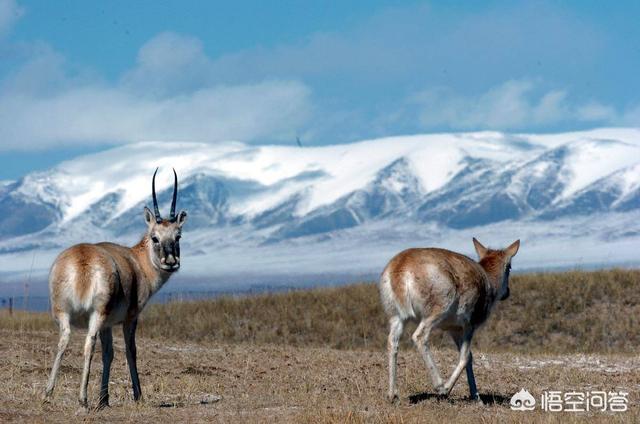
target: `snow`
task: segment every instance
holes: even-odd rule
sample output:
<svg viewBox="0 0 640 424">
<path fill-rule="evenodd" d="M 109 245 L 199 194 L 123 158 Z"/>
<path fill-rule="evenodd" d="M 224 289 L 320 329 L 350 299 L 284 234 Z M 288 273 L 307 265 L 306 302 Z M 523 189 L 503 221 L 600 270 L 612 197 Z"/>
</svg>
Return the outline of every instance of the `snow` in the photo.
<svg viewBox="0 0 640 424">
<path fill-rule="evenodd" d="M 22 189 L 24 193 L 61 206 L 64 223 L 80 215 L 107 194 L 118 192 L 122 196 L 111 219 L 142 202 L 150 203 L 150 178 L 154 169 L 160 167 L 156 183 L 157 191 L 170 188 L 173 182 L 172 167 L 176 169 L 180 180 L 185 180 L 196 172 L 255 183 L 265 188 L 254 193 L 234 197 L 229 209 L 233 214 L 253 216 L 281 204 L 293 196 L 302 196 L 295 214 L 303 216 L 367 185 L 380 170 L 401 158 L 405 158 L 426 194 L 442 187 L 463 168 L 466 157 L 490 160 L 508 166 L 524 162 L 547 149 L 568 146 L 570 153 L 561 172 L 567 183 L 561 198 L 567 198 L 602 177 L 635 164 L 640 160 L 640 130 L 613 128 L 561 134 L 533 135 L 522 134 L 513 136 L 496 132 L 399 136 L 339 145 L 300 148 L 296 146 L 250 146 L 232 141 L 215 144 L 183 142 L 146 142 L 121 147 L 67 161 L 47 173 L 28 176 Z M 627 177 L 626 187 L 632 187 L 638 176 L 632 172 Z M 543 173 L 546 165 L 538 163 L 533 172 Z M 316 173 L 312 179 L 295 178 L 306 173 Z"/>
<path fill-rule="evenodd" d="M 626 196 L 633 191 L 637 190 L 640 185 L 640 162 L 620 172 L 619 178 L 621 182 L 620 187 L 622 192 L 622 196 Z"/>
<path fill-rule="evenodd" d="M 108 238 L 109 234 L 65 224 L 84 213 L 109 193 L 119 193 L 119 202 L 108 219 L 114 219 L 141 203 L 151 204 L 151 175 L 159 167 L 156 184 L 157 192 L 172 188 L 174 167 L 181 182 L 200 174 L 253 184 L 257 189 L 230 193 L 229 214 L 246 220 L 282 204 L 293 197 L 299 198 L 294 218 L 304 216 L 368 185 L 385 168 L 399 160 L 407 164 L 407 175 L 404 168 L 384 179 L 385 189 L 401 193 L 415 180 L 421 188 L 416 199 L 445 187 L 457 173 L 464 169 L 467 159 L 482 159 L 498 170 L 517 170 L 508 188 L 510 194 L 524 192 L 530 181 L 539 178 L 544 183 L 551 166 L 557 159 L 561 172 L 550 176 L 549 185 L 561 179 L 562 192 L 553 201 L 569 202 L 578 194 L 593 185 L 605 182 L 607 190 L 620 194 L 619 201 L 636 194 L 640 184 L 640 129 L 600 129 L 574 133 L 535 135 L 486 132 L 396 136 L 347 144 L 316 147 L 280 146 L 254 146 L 232 141 L 215 144 L 187 142 L 143 142 L 76 158 L 47 171 L 26 175 L 19 190 L 22 195 L 59 206 L 64 217 L 54 232 L 52 244 L 42 247 L 36 258 L 37 266 L 44 270 L 57 250 L 46 250 L 52 246 L 74 242 L 79 236 Z M 303 268 L 308 271 L 369 272 L 378 268 L 388 255 L 413 243 L 437 245 L 471 253 L 468 241 L 473 235 L 485 238 L 492 244 L 509 243 L 520 236 L 528 247 L 519 258 L 523 265 L 563 266 L 578 262 L 593 263 L 633 260 L 640 238 L 632 230 L 637 227 L 637 210 L 630 214 L 572 218 L 544 223 L 522 219 L 455 231 L 429 223 L 404 222 L 396 216 L 376 223 L 364 222 L 354 228 L 266 245 L 261 244 L 273 228 L 258 230 L 249 226 L 233 228 L 202 228 L 185 234 L 185 269 L 204 273 L 214 265 L 221 274 L 241 265 L 240 260 L 250 259 L 254 267 L 273 273 Z M 6 271 L 18 272 L 30 265 L 31 251 L 0 254 L 8 265 Z M 1 241 L 0 251 L 11 252 L 12 246 L 29 246 L 38 244 L 37 234 Z M 561 149 L 564 154 L 541 160 L 536 158 L 553 149 Z M 611 256 L 602 257 L 603 242 Z M 164 213 L 170 205 L 159 205 Z M 356 222 L 362 222 L 352 210 Z"/>
<path fill-rule="evenodd" d="M 583 131 L 548 134 L 519 134 L 518 137 L 521 137 L 535 144 L 549 148 L 555 148 L 561 145 L 575 141 L 588 139 L 597 140 L 616 140 L 621 142 L 640 146 L 640 128 L 599 128 L 594 130 Z"/>
<path fill-rule="evenodd" d="M 640 161 L 640 145 L 630 144 L 618 141 L 586 139 L 570 143 L 570 153 L 565 170 L 569 176 L 569 180 L 561 197 L 567 198 L 590 184 L 621 169 L 625 168 Z"/>
<path fill-rule="evenodd" d="M 551 224 L 547 223 L 511 221 L 462 230 L 443 229 L 432 225 L 416 225 L 401 221 L 392 221 L 368 223 L 356 229 L 347 230 L 331 238 L 313 239 L 305 238 L 275 245 L 259 246 L 240 239 L 236 233 L 213 228 L 185 235 L 181 270 L 179 276 L 203 276 L 209 289 L 216 288 L 229 275 L 240 278 L 236 290 L 247 288 L 251 284 L 241 279 L 242 275 L 259 275 L 258 281 L 264 281 L 272 277 L 289 275 L 294 283 L 296 274 L 317 275 L 313 282 L 348 282 L 353 275 L 365 275 L 372 280 L 377 277 L 388 260 L 396 253 L 409 247 L 442 247 L 475 257 L 471 240 L 474 236 L 487 246 L 501 248 L 520 238 L 522 246 L 513 261 L 514 271 L 568 268 L 585 269 L 610 265 L 639 266 L 637 251 L 640 244 L 640 234 L 611 240 L 606 237 L 617 227 L 633 228 L 640 218 L 640 211 L 625 214 L 610 213 L 595 217 L 566 218 Z M 33 276 L 44 278 L 49 267 L 59 250 L 37 250 L 33 252 L 0 254 L 0 259 L 5 265 L 2 273 L 15 275 L 16 280 L 23 277 L 33 264 Z M 211 246 L 203 245 L 197 252 L 190 243 L 200 244 L 204 240 L 215 240 Z M 583 228 L 589 228 L 589 233 L 577 235 Z M 3 280 L 12 280 L 5 276 Z"/>
<path fill-rule="evenodd" d="M 309 148 L 274 146 L 253 147 L 234 142 L 211 145 L 195 143 L 172 143 L 148 142 L 118 148 L 64 162 L 55 168 L 50 179 L 41 179 L 25 186 L 27 190 L 45 199 L 45 193 L 40 193 L 49 183 L 66 195 L 62 206 L 65 223 L 78 216 L 107 194 L 120 191 L 122 198 L 113 216 L 116 217 L 141 201 L 148 201 L 150 193 L 150 176 L 155 167 L 161 167 L 156 183 L 157 192 L 172 186 L 173 179 L 169 168 L 175 167 L 180 179 L 186 179 L 195 172 L 200 172 L 255 182 L 268 188 L 306 172 L 321 172 L 324 176 L 317 179 L 310 189 L 305 191 L 305 200 L 297 213 L 301 215 L 331 202 L 369 183 L 378 171 L 404 155 L 411 155 L 410 162 L 427 192 L 439 188 L 460 169 L 459 162 L 465 153 L 454 145 L 455 140 L 434 136 L 398 137 L 343 145 Z M 292 181 L 282 187 L 239 200 L 231 206 L 235 214 L 256 214 L 276 205 L 305 188 L 309 182 Z"/>
</svg>

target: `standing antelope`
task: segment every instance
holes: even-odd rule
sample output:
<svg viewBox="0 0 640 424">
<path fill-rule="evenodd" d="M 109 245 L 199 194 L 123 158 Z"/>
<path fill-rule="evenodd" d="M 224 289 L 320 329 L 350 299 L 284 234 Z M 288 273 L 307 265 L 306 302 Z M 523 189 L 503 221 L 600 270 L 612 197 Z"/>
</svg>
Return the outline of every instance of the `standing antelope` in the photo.
<svg viewBox="0 0 640 424">
<path fill-rule="evenodd" d="M 465 256 L 445 249 L 429 248 L 406 250 L 393 257 L 382 273 L 380 284 L 381 300 L 389 317 L 390 329 L 388 340 L 389 384 L 388 398 L 392 402 L 398 399 L 396 378 L 398 343 L 406 320 L 420 322 L 412 338 L 426 365 L 438 394 L 448 396 L 465 366 L 471 398 L 478 401 L 479 397 L 472 368 L 471 339 L 478 327 L 484 323 L 497 299 L 504 300 L 509 296 L 509 276 L 512 260 L 519 248 L 519 239 L 504 250 L 488 249 L 474 238 L 473 242 L 479 258 L 478 263 Z M 442 328 L 450 333 L 459 350 L 459 361 L 448 381 L 444 383 L 432 358 L 428 343 L 429 336 L 433 328 Z"/>
<path fill-rule="evenodd" d="M 69 340 L 71 326 L 88 328 L 84 349 L 84 365 L 79 397 L 81 411 L 88 411 L 87 388 L 91 362 L 98 332 L 102 347 L 103 372 L 98 408 L 108 406 L 108 385 L 110 368 L 113 357 L 112 326 L 122 323 L 128 364 L 132 382 L 134 401 L 142 397 L 136 363 L 135 334 L 138 316 L 152 295 L 157 292 L 180 266 L 180 250 L 179 243 L 182 227 L 186 219 L 186 211 L 175 214 L 178 185 L 177 176 L 174 169 L 174 187 L 169 219 L 162 219 L 159 210 L 155 190 L 156 168 L 152 181 L 153 213 L 145 205 L 144 218 L 147 224 L 147 231 L 138 244 L 130 248 L 107 242 L 95 244 L 78 244 L 62 252 L 53 263 L 49 277 L 50 296 L 53 316 L 61 328 L 58 349 L 45 392 L 45 401 L 49 400 L 54 388 L 61 361 Z"/>
</svg>

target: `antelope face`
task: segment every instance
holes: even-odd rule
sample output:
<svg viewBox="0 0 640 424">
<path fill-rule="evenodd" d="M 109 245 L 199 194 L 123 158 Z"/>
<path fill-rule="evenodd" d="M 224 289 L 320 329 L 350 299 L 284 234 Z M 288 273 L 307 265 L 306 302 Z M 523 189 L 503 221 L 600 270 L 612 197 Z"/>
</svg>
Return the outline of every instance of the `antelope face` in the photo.
<svg viewBox="0 0 640 424">
<path fill-rule="evenodd" d="M 181 211 L 175 221 L 163 220 L 157 224 L 153 219 L 151 222 L 147 221 L 148 225 L 148 240 L 150 241 L 151 259 L 155 266 L 167 272 L 173 272 L 178 270 L 180 266 L 180 243 L 182 228 L 187 216 L 186 211 Z M 153 215 L 149 209 L 145 207 L 145 220 L 149 215 L 152 219 Z"/>
<path fill-rule="evenodd" d="M 147 237 L 149 241 L 150 254 L 151 260 L 156 267 L 167 272 L 172 272 L 177 271 L 180 267 L 180 243 L 182 228 L 188 214 L 182 210 L 177 216 L 175 213 L 178 185 L 177 176 L 174 169 L 174 187 L 170 215 L 168 219 L 163 219 L 160 215 L 155 190 L 155 177 L 157 172 L 157 168 L 153 175 L 152 184 L 152 192 L 154 208 L 154 213 L 147 207 L 144 208 L 144 217 L 148 227 L 147 232 Z"/>
</svg>

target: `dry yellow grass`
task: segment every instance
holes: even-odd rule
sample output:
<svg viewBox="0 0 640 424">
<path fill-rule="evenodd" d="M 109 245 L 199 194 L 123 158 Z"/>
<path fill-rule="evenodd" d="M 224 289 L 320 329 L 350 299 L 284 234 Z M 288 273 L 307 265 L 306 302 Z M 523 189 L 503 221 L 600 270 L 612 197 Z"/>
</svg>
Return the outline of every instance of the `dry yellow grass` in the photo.
<svg viewBox="0 0 640 424">
<path fill-rule="evenodd" d="M 225 298 L 212 301 L 187 302 L 151 306 L 143 316 L 145 324 L 141 330 L 145 336 L 187 340 L 268 343 L 284 344 L 296 346 L 327 346 L 338 349 L 377 348 L 385 345 L 387 322 L 381 307 L 376 284 L 357 284 L 349 286 L 238 298 Z M 514 276 L 511 283 L 511 296 L 507 301 L 499 303 L 487 324 L 476 336 L 474 343 L 480 350 L 504 350 L 514 352 L 636 352 L 640 344 L 640 282 L 640 270 L 609 270 L 590 272 L 543 273 Z"/>
<path fill-rule="evenodd" d="M 428 395 L 432 391 L 424 367 L 405 335 L 405 345 L 400 354 L 399 383 L 402 399 L 399 405 L 388 405 L 384 400 L 386 381 L 385 337 L 387 328 L 375 285 L 369 284 L 267 295 L 151 306 L 144 314 L 139 330 L 139 365 L 145 401 L 137 405 L 132 402 L 121 337 L 115 333 L 116 354 L 111 379 L 111 408 L 82 418 L 74 417 L 81 364 L 82 332 L 74 333 L 52 404 L 42 406 L 39 401 L 52 360 L 58 332 L 48 314 L 0 312 L 0 421 L 59 422 L 71 420 L 146 422 L 150 421 L 227 422 L 496 422 L 640 422 L 640 358 L 636 355 L 640 346 L 640 271 L 613 270 L 609 271 L 516 275 L 512 281 L 512 297 L 498 307 L 487 326 L 479 331 L 474 342 L 476 376 L 481 394 L 494 397 L 495 403 L 484 407 L 466 400 L 467 388 L 463 376 L 455 387 L 450 401 L 439 401 Z M 523 386 L 538 396 L 544 390 L 629 390 L 630 411 L 618 414 L 521 412 L 511 411 L 504 402 Z M 449 340 L 439 341 L 434 354 L 444 373 L 450 373 L 456 357 Z M 95 406 L 101 368 L 99 346 L 94 359 L 89 401 Z M 207 394 L 222 395 L 220 403 L 199 406 L 198 401 Z M 158 408 L 161 403 L 174 404 L 172 408 Z"/>
<path fill-rule="evenodd" d="M 340 287 L 241 297 L 224 297 L 219 299 L 151 305 L 143 313 L 139 331 L 142 336 L 175 340 L 285 344 L 295 346 L 327 346 L 338 349 L 377 348 L 385 345 L 387 321 L 380 305 L 377 285 L 363 283 Z M 504 350 L 512 352 L 637 352 L 640 344 L 640 270 L 607 270 L 590 272 L 539 273 L 512 276 L 510 298 L 504 302 L 499 302 L 487 325 L 478 332 L 473 343 L 480 350 Z M 14 320 L 0 314 L 0 328 L 10 329 L 47 330 L 55 327 L 47 313 L 17 313 Z M 434 343 L 440 343 L 437 334 Z"/>
<path fill-rule="evenodd" d="M 481 395 L 494 397 L 496 403 L 483 406 L 467 400 L 467 389 L 463 378 L 455 387 L 450 400 L 440 401 L 429 395 L 433 392 L 420 358 L 413 349 L 400 351 L 399 382 L 402 401 L 396 405 L 390 405 L 385 401 L 386 357 L 383 349 L 367 350 L 341 350 L 319 347 L 299 347 L 237 343 L 181 342 L 142 338 L 138 345 L 140 374 L 144 401 L 136 405 L 131 399 L 131 387 L 125 363 L 123 341 L 116 337 L 111 380 L 111 407 L 84 417 L 75 417 L 82 360 L 82 336 L 72 337 L 69 354 L 65 358 L 52 403 L 43 405 L 40 401 L 56 344 L 56 334 L 52 332 L 26 332 L 19 334 L 2 330 L 0 334 L 0 353 L 3 359 L 0 369 L 0 421 L 41 422 L 107 421 L 112 422 L 366 422 L 437 422 L 441 423 L 516 422 L 564 423 L 579 422 L 639 422 L 640 358 L 627 355 L 553 355 L 476 352 L 476 375 Z M 523 386 L 539 398 L 542 390 L 630 390 L 630 411 L 623 413 L 560 413 L 511 411 L 506 401 Z M 100 353 L 98 348 L 89 387 L 90 405 L 97 405 L 100 372 Z M 454 367 L 455 355 L 452 349 L 434 349 L 435 359 L 447 373 Z M 208 394 L 222 395 L 223 400 L 209 405 L 199 405 L 199 401 Z M 175 406 L 162 409 L 161 403 Z"/>
</svg>

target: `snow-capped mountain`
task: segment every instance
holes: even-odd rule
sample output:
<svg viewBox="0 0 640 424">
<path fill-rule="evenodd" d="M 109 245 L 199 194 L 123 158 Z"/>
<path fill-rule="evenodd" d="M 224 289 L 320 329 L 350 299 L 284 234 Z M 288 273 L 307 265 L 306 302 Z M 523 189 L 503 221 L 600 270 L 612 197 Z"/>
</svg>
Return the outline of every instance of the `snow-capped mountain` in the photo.
<svg viewBox="0 0 640 424">
<path fill-rule="evenodd" d="M 20 272 L 35 262 L 35 270 L 45 271 L 58 250 L 76 242 L 109 239 L 131 244 L 144 230 L 142 207 L 151 203 L 150 189 L 153 170 L 160 166 L 156 184 L 162 210 L 169 207 L 174 167 L 181 181 L 177 208 L 189 211 L 184 240 L 185 272 L 208 274 L 231 272 L 241 264 L 246 272 L 298 272 L 377 271 L 394 251 L 412 245 L 442 245 L 471 253 L 470 236 L 482 234 L 491 245 L 523 238 L 523 262 L 532 267 L 576 263 L 618 263 L 636 261 L 640 236 L 640 129 L 602 129 L 583 132 L 545 135 L 514 135 L 492 132 L 394 137 L 323 147 L 252 146 L 234 142 L 216 144 L 148 142 L 125 146 L 67 161 L 45 172 L 36 172 L 0 186 L 0 201 L 4 208 L 0 220 L 0 256 L 9 264 L 4 271 Z M 615 252 L 606 257 L 598 254 L 595 245 Z M 545 252 L 544 245 L 558 247 L 556 252 Z"/>
</svg>

